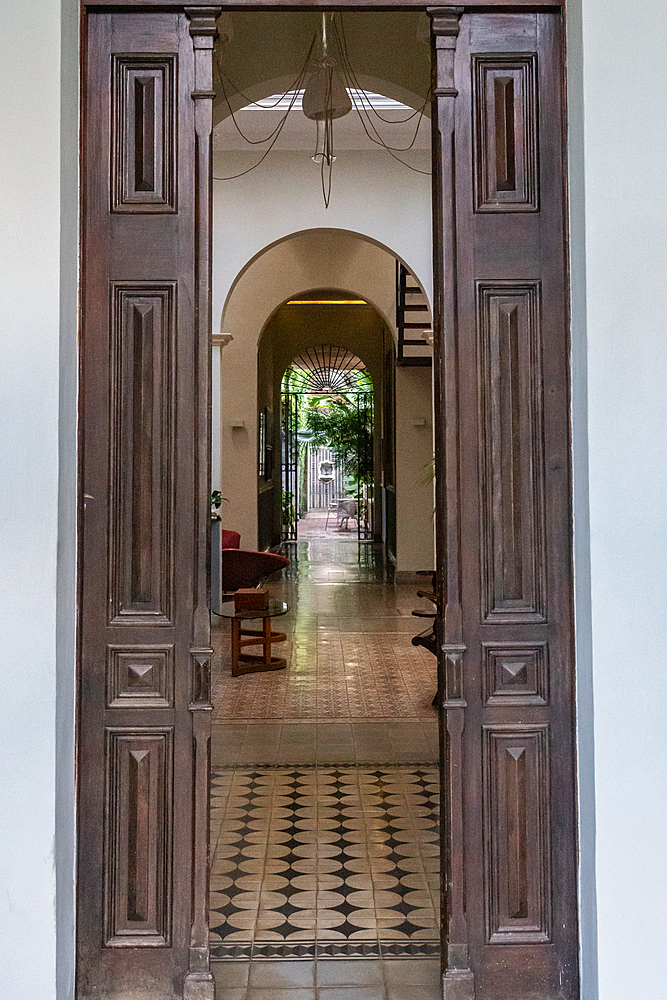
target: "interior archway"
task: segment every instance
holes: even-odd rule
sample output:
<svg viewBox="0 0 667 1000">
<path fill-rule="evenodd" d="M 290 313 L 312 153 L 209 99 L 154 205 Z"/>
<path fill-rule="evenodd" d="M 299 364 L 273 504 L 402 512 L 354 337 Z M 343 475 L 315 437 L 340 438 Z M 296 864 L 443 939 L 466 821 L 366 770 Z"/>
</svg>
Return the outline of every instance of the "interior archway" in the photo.
<svg viewBox="0 0 667 1000">
<path fill-rule="evenodd" d="M 306 488 L 302 490 L 294 471 L 288 472 L 287 454 L 299 465 L 302 473 L 306 475 L 308 448 L 302 445 L 294 455 L 296 427 L 289 427 L 285 411 L 288 402 L 283 394 L 284 374 L 297 356 L 325 344 L 345 355 L 359 358 L 373 386 L 370 418 L 373 454 L 369 458 L 367 493 L 368 507 L 366 524 L 370 538 L 387 545 L 395 557 L 395 537 L 383 537 L 384 483 L 394 483 L 394 449 L 383 451 L 382 442 L 394 440 L 393 377 L 385 384 L 390 367 L 384 363 L 387 352 L 394 358 L 394 342 L 386 322 L 374 306 L 353 292 L 328 288 L 299 293 L 276 309 L 265 326 L 258 347 L 258 412 L 271 414 L 273 456 L 282 458 L 282 482 L 278 481 L 278 469 L 274 466 L 274 474 L 258 485 L 258 541 L 260 549 L 275 544 L 286 534 L 285 508 L 282 499 L 286 489 L 297 497 L 297 507 L 290 519 L 291 537 L 298 537 L 298 520 L 316 505 L 308 502 Z M 305 431 L 304 398 L 290 396 L 291 402 L 302 415 L 295 414 L 301 429 Z"/>
<path fill-rule="evenodd" d="M 314 289 L 336 289 L 367 301 L 382 318 L 391 339 L 396 343 L 396 266 L 405 260 L 387 246 L 366 235 L 343 230 L 322 228 L 293 233 L 272 243 L 247 262 L 233 281 L 220 312 L 220 329 L 234 338 L 214 359 L 214 423 L 213 430 L 214 484 L 230 501 L 225 510 L 229 520 L 253 546 L 257 543 L 257 497 L 256 448 L 258 413 L 258 348 L 263 330 L 286 301 Z M 430 367 L 396 369 L 394 406 L 401 431 L 397 439 L 395 474 L 397 482 L 389 484 L 396 497 L 396 556 L 398 573 L 431 568 L 433 558 L 432 521 L 432 496 L 425 472 L 432 458 L 432 395 Z M 431 313 L 426 290 L 413 268 L 408 269 L 412 279 L 421 290 L 426 308 L 425 321 L 430 325 Z M 242 380 L 248 391 L 241 396 L 233 390 Z M 227 456 L 226 466 L 221 462 L 221 454 Z M 227 488 L 233 479 L 237 490 Z M 425 527 L 417 534 L 415 524 Z M 377 382 L 383 382 L 380 368 Z"/>
</svg>

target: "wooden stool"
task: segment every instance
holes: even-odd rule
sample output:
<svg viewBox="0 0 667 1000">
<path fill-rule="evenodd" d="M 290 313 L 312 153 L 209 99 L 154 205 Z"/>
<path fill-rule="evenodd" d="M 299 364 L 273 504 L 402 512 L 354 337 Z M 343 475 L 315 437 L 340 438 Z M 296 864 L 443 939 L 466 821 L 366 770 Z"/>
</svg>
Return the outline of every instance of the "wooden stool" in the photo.
<svg viewBox="0 0 667 1000">
<path fill-rule="evenodd" d="M 272 655 L 272 644 L 286 641 L 286 634 L 272 631 L 270 617 L 264 617 L 263 622 L 263 628 L 259 630 L 247 629 L 242 627 L 243 619 L 234 617 L 231 623 L 231 655 L 232 659 L 231 668 L 232 676 L 237 676 L 251 672 L 281 669 L 286 667 L 286 659 L 278 657 Z M 241 652 L 242 647 L 262 645 L 262 655 L 249 654 Z M 258 613 L 254 612 L 249 617 L 256 618 Z"/>
<path fill-rule="evenodd" d="M 287 603 L 275 600 L 270 600 L 266 609 L 245 609 L 237 611 L 233 601 L 224 602 L 214 614 L 231 619 L 231 672 L 233 677 L 248 673 L 282 669 L 286 667 L 286 659 L 272 655 L 272 644 L 286 641 L 286 633 L 272 631 L 271 618 L 285 614 L 289 609 Z M 262 630 L 243 628 L 243 622 L 262 619 Z M 242 649 L 247 646 L 262 646 L 262 655 L 243 653 Z"/>
</svg>

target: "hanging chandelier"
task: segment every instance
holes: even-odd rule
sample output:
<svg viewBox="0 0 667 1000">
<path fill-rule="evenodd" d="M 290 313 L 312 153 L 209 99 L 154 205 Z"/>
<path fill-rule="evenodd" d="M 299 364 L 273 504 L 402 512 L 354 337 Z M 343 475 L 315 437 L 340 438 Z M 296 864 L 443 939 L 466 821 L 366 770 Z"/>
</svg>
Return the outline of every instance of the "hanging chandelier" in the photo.
<svg viewBox="0 0 667 1000">
<path fill-rule="evenodd" d="M 425 110 L 430 100 L 430 90 L 421 106 L 402 119 L 387 119 L 380 114 L 369 94 L 361 86 L 349 59 L 342 14 L 322 13 L 320 32 L 313 37 L 304 64 L 289 90 L 266 101 L 253 102 L 235 86 L 216 61 L 216 66 L 223 96 L 236 130 L 249 145 L 269 144 L 258 161 L 247 169 L 227 177 L 214 177 L 214 180 L 234 180 L 259 167 L 277 142 L 291 111 L 300 109 L 306 118 L 316 123 L 315 151 L 310 158 L 320 166 L 322 192 L 325 208 L 329 207 L 332 182 L 332 168 L 336 158 L 334 147 L 334 121 L 347 115 L 354 109 L 358 114 L 365 133 L 370 141 L 380 146 L 405 167 L 418 173 L 429 175 L 429 171 L 421 170 L 406 162 L 396 154 L 411 149 L 415 144 Z M 227 85 L 248 102 L 247 107 L 284 110 L 284 114 L 269 136 L 256 140 L 245 135 L 238 124 L 227 93 Z M 378 120 L 388 125 L 402 125 L 416 117 L 417 123 L 410 142 L 404 146 L 394 146 L 385 141 L 376 124 Z"/>
<path fill-rule="evenodd" d="M 306 82 L 302 102 L 302 111 L 306 117 L 316 122 L 317 131 L 315 152 L 312 157 L 313 161 L 320 164 L 322 172 L 322 184 L 325 207 L 329 204 L 332 178 L 331 169 L 335 160 L 334 147 L 333 120 L 348 114 L 352 109 L 352 103 L 336 60 L 330 55 L 327 34 L 327 13 L 322 14 L 321 58 L 317 61 Z"/>
</svg>

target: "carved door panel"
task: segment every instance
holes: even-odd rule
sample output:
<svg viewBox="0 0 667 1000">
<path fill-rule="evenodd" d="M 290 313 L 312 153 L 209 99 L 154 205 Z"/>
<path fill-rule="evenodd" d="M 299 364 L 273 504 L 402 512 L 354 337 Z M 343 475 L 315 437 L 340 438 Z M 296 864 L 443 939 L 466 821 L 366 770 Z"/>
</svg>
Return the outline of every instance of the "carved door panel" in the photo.
<svg viewBox="0 0 667 1000">
<path fill-rule="evenodd" d="M 571 554 L 560 18 L 556 13 L 467 14 L 441 8 L 432 12 L 436 45 L 435 142 L 436 346 L 440 672 L 443 709 L 444 994 L 464 1000 L 569 1000 L 577 995 Z M 81 460 L 80 600 L 78 998 L 212 998 L 207 945 L 207 772 L 210 719 L 207 592 L 210 276 L 210 165 L 212 8 L 171 13 L 136 4 L 127 13 L 91 9 L 84 23 L 84 65 Z"/>
<path fill-rule="evenodd" d="M 574 767 L 574 721 L 568 367 L 569 350 L 566 281 L 561 25 L 559 13 L 463 14 L 458 9 L 433 11 L 438 131 L 436 142 L 436 282 L 440 295 L 437 381 L 441 630 L 441 688 L 444 692 L 443 844 L 447 889 L 443 894 L 444 996 L 482 1000 L 543 1000 L 578 996 Z"/>
<path fill-rule="evenodd" d="M 86 18 L 84 75 L 81 411 L 81 492 L 85 498 L 80 535 L 80 651 L 78 936 L 77 997 L 116 998 L 208 997 L 213 995 L 208 963 L 207 846 L 210 641 L 207 606 L 208 465 L 210 162 L 211 51 L 215 26 L 211 10 L 197 13 L 90 12 Z"/>
</svg>

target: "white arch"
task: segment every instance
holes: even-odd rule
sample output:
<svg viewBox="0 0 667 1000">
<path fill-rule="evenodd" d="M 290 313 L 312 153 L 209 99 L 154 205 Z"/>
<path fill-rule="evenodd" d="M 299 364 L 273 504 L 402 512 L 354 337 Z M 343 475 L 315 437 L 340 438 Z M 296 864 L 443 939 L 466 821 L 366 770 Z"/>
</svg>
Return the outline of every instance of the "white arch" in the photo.
<svg viewBox="0 0 667 1000">
<path fill-rule="evenodd" d="M 361 233 L 333 228 L 320 228 L 299 231 L 279 239 L 261 250 L 245 264 L 232 283 L 221 313 L 220 331 L 254 340 L 255 350 L 264 326 L 274 311 L 290 297 L 316 288 L 346 288 L 366 299 L 383 316 L 395 338 L 395 259 L 401 261 L 414 274 L 413 269 L 398 253 L 376 240 Z M 415 275 L 416 280 L 425 288 L 419 276 Z"/>
<path fill-rule="evenodd" d="M 220 469 L 220 482 L 213 485 L 231 499 L 223 513 L 225 524 L 241 532 L 243 547 L 254 548 L 257 538 L 257 397 L 258 388 L 257 353 L 261 334 L 274 311 L 289 299 L 317 289 L 341 289 L 365 299 L 376 309 L 396 338 L 395 315 L 395 261 L 400 259 L 424 288 L 424 284 L 403 257 L 374 238 L 347 229 L 319 228 L 294 232 L 271 243 L 252 256 L 236 274 L 220 312 L 220 330 L 234 337 L 215 360 L 220 382 L 214 381 L 220 404 L 220 419 L 213 429 L 214 448 L 220 458 L 213 464 Z M 414 523 L 430 524 L 432 501 L 430 493 L 414 485 L 423 478 L 423 468 L 431 456 L 430 411 L 431 390 L 429 369 L 400 369 L 396 376 L 396 406 L 401 415 L 402 436 L 410 435 L 410 442 L 397 454 L 396 481 L 405 484 L 397 510 L 397 542 L 400 558 L 410 568 L 428 568 L 432 555 L 428 532 L 414 533 Z M 426 538 L 425 552 L 415 548 L 415 537 Z M 424 428 L 423 432 L 410 426 L 413 415 Z"/>
</svg>

